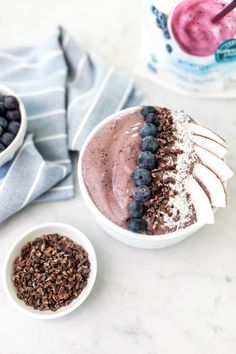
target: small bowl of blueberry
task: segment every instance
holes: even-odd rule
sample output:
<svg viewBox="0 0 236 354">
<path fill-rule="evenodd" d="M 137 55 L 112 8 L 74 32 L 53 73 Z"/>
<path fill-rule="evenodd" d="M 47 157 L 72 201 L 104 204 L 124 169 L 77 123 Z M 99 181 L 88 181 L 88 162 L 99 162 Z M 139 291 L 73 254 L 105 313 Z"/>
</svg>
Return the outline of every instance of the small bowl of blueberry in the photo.
<svg viewBox="0 0 236 354">
<path fill-rule="evenodd" d="M 0 85 L 0 167 L 13 158 L 15 154 L 22 144 L 26 133 L 27 121 L 25 108 L 22 102 L 19 98 L 14 91 L 4 86 Z"/>
</svg>

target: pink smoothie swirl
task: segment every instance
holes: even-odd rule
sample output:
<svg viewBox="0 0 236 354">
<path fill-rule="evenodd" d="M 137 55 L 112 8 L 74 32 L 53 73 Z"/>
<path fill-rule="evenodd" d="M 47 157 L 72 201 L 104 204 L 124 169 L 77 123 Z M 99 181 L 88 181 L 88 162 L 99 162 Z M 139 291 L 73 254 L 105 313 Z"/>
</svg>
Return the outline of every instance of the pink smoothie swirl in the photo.
<svg viewBox="0 0 236 354">
<path fill-rule="evenodd" d="M 219 0 L 182 0 L 176 7 L 173 12 L 171 19 L 171 26 L 174 37 L 182 50 L 191 55 L 199 56 L 203 57 L 213 55 L 220 44 L 226 40 L 233 38 L 236 34 L 236 13 L 232 12 L 227 15 L 218 22 L 213 24 L 212 20 L 227 4 Z"/>
</svg>

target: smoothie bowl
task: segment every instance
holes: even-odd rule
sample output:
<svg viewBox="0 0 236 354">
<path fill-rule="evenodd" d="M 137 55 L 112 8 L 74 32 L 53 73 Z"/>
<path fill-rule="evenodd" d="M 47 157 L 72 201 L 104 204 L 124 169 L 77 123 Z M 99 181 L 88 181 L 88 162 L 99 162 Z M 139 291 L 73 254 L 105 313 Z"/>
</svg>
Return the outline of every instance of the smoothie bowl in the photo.
<svg viewBox="0 0 236 354">
<path fill-rule="evenodd" d="M 12 159 L 17 150 L 19 149 L 23 142 L 26 131 L 27 125 L 27 120 L 25 108 L 23 103 L 16 94 L 16 93 L 7 87 L 0 85 L 0 167 L 8 161 Z"/>
<path fill-rule="evenodd" d="M 205 224 L 214 224 L 214 207 L 226 207 L 226 194 L 224 182 L 234 174 L 223 160 L 227 150 L 224 144 L 224 139 L 210 130 L 198 124 L 185 113 L 158 107 L 146 106 L 126 109 L 107 118 L 96 127 L 89 135 L 81 151 L 78 170 L 79 182 L 82 195 L 90 211 L 101 226 L 112 236 L 118 240 L 129 245 L 142 248 L 160 248 L 169 246 L 179 242 L 196 231 Z"/>
</svg>

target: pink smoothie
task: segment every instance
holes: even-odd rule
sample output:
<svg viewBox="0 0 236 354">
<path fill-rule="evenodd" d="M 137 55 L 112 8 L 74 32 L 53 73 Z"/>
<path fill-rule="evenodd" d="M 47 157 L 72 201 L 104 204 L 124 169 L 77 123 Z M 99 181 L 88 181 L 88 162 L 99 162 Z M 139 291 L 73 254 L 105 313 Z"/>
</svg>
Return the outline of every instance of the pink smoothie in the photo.
<svg viewBox="0 0 236 354">
<path fill-rule="evenodd" d="M 173 12 L 171 20 L 171 26 L 174 37 L 182 50 L 191 55 L 199 56 L 203 57 L 213 55 L 220 44 L 226 40 L 232 38 L 236 35 L 236 13 L 232 12 L 227 15 L 217 23 L 211 23 L 214 16 L 220 12 L 227 4 L 219 0 L 182 0 L 176 7 Z"/>
</svg>

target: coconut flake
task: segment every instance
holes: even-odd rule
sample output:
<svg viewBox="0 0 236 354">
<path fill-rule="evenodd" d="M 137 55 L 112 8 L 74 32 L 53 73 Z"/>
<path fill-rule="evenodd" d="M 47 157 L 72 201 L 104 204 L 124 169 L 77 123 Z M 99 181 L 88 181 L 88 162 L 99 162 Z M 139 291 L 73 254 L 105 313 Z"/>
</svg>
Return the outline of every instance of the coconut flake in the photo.
<svg viewBox="0 0 236 354">
<path fill-rule="evenodd" d="M 170 189 L 175 190 L 175 195 L 169 198 L 168 205 L 171 209 L 171 213 L 168 214 L 164 213 L 163 218 L 165 226 L 170 229 L 177 229 L 185 227 L 189 223 L 191 223 L 192 216 L 191 207 L 191 202 L 185 188 L 185 181 L 191 173 L 194 163 L 198 160 L 194 148 L 194 144 L 190 127 L 191 118 L 183 112 L 174 111 L 172 112 L 173 126 L 173 133 L 176 140 L 173 149 L 177 149 L 182 151 L 182 153 L 178 154 L 177 158 L 175 171 L 169 171 L 165 172 L 164 179 L 171 178 L 175 180 L 175 184 L 170 184 Z"/>
</svg>

